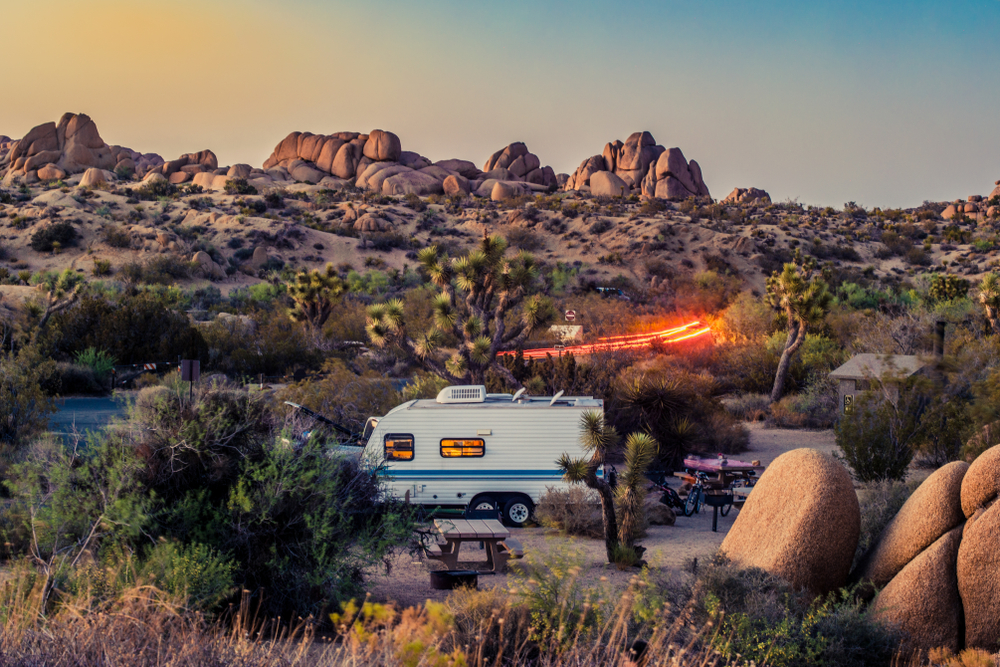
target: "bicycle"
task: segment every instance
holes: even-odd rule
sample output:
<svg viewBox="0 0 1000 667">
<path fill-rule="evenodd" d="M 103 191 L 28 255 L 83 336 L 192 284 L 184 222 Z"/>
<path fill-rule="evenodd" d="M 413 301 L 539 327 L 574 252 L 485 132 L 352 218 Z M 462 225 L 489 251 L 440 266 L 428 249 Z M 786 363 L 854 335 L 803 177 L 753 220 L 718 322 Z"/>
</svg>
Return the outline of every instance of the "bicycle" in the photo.
<svg viewBox="0 0 1000 667">
<path fill-rule="evenodd" d="M 688 493 L 687 497 L 684 503 L 683 512 L 685 516 L 690 517 L 695 513 L 699 513 L 705 501 L 705 484 L 708 480 L 708 476 L 704 473 L 696 470 L 692 475 L 695 477 L 695 481 Z"/>
</svg>

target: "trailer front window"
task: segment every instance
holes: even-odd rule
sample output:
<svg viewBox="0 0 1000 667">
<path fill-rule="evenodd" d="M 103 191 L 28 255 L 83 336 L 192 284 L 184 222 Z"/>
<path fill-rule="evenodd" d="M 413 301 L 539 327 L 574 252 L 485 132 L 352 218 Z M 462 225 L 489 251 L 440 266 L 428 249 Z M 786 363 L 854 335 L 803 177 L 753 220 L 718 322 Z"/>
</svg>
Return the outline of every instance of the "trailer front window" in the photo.
<svg viewBox="0 0 1000 667">
<path fill-rule="evenodd" d="M 480 457 L 484 456 L 485 450 L 485 441 L 482 439 L 443 439 L 440 445 L 442 457 Z"/>
<path fill-rule="evenodd" d="M 387 434 L 384 439 L 385 451 L 385 460 L 412 460 L 414 456 L 414 439 L 412 435 L 408 434 Z"/>
</svg>

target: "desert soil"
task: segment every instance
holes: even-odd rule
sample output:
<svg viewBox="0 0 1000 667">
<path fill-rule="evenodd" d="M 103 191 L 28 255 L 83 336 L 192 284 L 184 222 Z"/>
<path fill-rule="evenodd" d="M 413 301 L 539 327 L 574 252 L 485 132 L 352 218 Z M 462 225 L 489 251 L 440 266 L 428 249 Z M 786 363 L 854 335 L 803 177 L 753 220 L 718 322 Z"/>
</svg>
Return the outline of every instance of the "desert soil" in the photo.
<svg viewBox="0 0 1000 667">
<path fill-rule="evenodd" d="M 650 568 L 657 570 L 691 570 L 695 558 L 704 563 L 716 552 L 740 512 L 734 508 L 727 517 L 718 516 L 718 532 L 712 532 L 712 508 L 703 508 L 702 512 L 691 517 L 678 516 L 675 526 L 651 526 L 641 544 L 647 548 L 645 556 Z M 569 552 L 583 569 L 580 576 L 589 583 L 605 580 L 612 586 L 625 586 L 629 579 L 636 574 L 636 570 L 620 571 L 606 562 L 603 540 L 561 536 L 557 531 L 539 527 L 512 529 L 513 535 L 521 542 L 526 552 L 544 559 L 547 553 Z M 391 560 L 388 575 L 384 569 L 372 576 L 371 599 L 380 602 L 392 601 L 403 607 L 422 604 L 425 600 L 444 600 L 449 592 L 431 589 L 429 573 L 430 569 L 444 569 L 441 563 L 403 552 Z M 759 460 L 766 466 L 783 453 L 793 449 L 805 447 L 831 453 L 837 449 L 832 430 L 809 431 L 766 428 L 762 423 L 748 424 L 751 434 L 749 451 L 738 456 L 742 460 Z M 466 544 L 461 553 L 470 561 L 460 560 L 460 567 L 474 569 L 485 565 L 485 552 Z M 506 587 L 511 581 L 509 575 L 482 575 L 479 580 L 479 588 Z"/>
</svg>

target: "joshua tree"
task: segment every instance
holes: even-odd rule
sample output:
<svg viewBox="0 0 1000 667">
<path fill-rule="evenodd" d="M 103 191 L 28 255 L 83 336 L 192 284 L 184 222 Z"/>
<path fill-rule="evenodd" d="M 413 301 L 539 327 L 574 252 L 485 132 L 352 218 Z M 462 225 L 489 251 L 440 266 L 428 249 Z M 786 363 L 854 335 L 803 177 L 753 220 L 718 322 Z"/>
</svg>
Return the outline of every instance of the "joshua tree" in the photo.
<svg viewBox="0 0 1000 667">
<path fill-rule="evenodd" d="M 772 307 L 783 312 L 787 320 L 788 334 L 780 360 L 771 394 L 771 402 L 774 403 L 781 399 L 785 383 L 793 357 L 805 341 L 808 327 L 817 323 L 823 318 L 829 307 L 832 297 L 828 290 L 826 282 L 816 273 L 815 259 L 802 260 L 801 255 L 797 250 L 794 262 L 785 264 L 782 273 L 775 272 L 767 281 L 767 299 Z"/>
<path fill-rule="evenodd" d="M 607 558 L 609 562 L 614 562 L 619 543 L 617 522 L 614 504 L 614 493 L 608 481 L 597 476 L 597 471 L 603 467 L 609 454 L 618 443 L 618 435 L 614 428 L 605 422 L 604 415 L 596 411 L 585 411 L 581 418 L 581 444 L 590 456 L 584 459 L 574 459 L 565 453 L 555 462 L 564 473 L 564 478 L 571 483 L 583 483 L 597 492 L 601 502 Z"/>
<path fill-rule="evenodd" d="M 304 322 L 315 334 L 320 331 L 330 315 L 334 306 L 345 290 L 345 285 L 337 275 L 332 264 L 327 263 L 324 273 L 316 268 L 310 272 L 302 271 L 297 274 L 294 282 L 289 283 L 287 287 L 289 296 L 294 300 L 294 307 L 289 311 L 289 315 L 294 321 Z"/>
<path fill-rule="evenodd" d="M 85 286 L 84 278 L 67 268 L 63 273 L 56 275 L 51 275 L 38 285 L 38 289 L 45 294 L 45 309 L 33 335 L 33 339 L 37 339 L 38 335 L 44 329 L 52 315 L 65 310 L 76 302 L 79 297 L 81 291 Z"/>
<path fill-rule="evenodd" d="M 984 276 L 979 286 L 979 300 L 984 309 L 986 317 L 995 333 L 1000 333 L 1000 277 L 991 271 Z"/>
<path fill-rule="evenodd" d="M 656 455 L 658 446 L 656 440 L 644 433 L 634 433 L 628 436 L 625 446 L 625 469 L 619 480 L 616 488 L 612 489 L 608 481 L 597 476 L 597 471 L 603 467 L 609 454 L 618 444 L 618 435 L 614 428 L 606 423 L 603 414 L 595 411 L 586 411 L 581 418 L 581 444 L 589 454 L 589 458 L 575 459 L 564 453 L 556 463 L 563 471 L 565 480 L 571 483 L 583 483 L 597 492 L 601 502 L 607 559 L 612 563 L 635 564 L 641 554 L 635 543 L 639 528 L 640 515 L 643 511 L 643 497 L 644 475 Z M 618 523 L 615 504 L 616 499 L 622 522 Z"/>
<path fill-rule="evenodd" d="M 533 293 L 539 274 L 531 255 L 523 252 L 512 258 L 506 257 L 507 242 L 499 236 L 484 236 L 478 248 L 461 257 L 450 259 L 436 246 L 425 248 L 418 258 L 439 292 L 433 300 L 434 322 L 430 329 L 415 339 L 407 332 L 402 301 L 398 299 L 368 307 L 367 331 L 372 345 L 380 349 L 398 348 L 441 377 L 456 383 L 484 384 L 487 371 L 491 370 L 513 387 L 522 386 L 506 368 L 496 361 L 498 352 L 519 347 L 532 331 L 546 322 L 551 315 L 551 307 L 541 296 Z M 444 362 L 433 356 L 448 332 L 459 341 L 457 352 Z"/>
</svg>

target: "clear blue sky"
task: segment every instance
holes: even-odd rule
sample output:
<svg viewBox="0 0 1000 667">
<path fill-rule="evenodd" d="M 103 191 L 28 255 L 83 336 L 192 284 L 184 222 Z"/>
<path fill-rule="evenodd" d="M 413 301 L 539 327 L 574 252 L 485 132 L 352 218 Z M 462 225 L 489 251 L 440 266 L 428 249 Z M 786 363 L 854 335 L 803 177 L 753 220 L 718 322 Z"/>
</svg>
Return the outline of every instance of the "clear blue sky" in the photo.
<svg viewBox="0 0 1000 667">
<path fill-rule="evenodd" d="M 679 146 L 700 163 L 713 195 L 720 198 L 734 187 L 762 186 L 776 199 L 839 206 L 850 199 L 868 206 L 907 206 L 989 192 L 1000 171 L 1000 2 L 867 2 L 575 1 L 488 3 L 452 0 L 369 0 L 362 2 L 313 0 L 5 0 L 7 66 L 1 72 L 0 134 L 15 136 L 66 111 L 86 112 L 95 119 L 106 141 L 169 157 L 211 147 L 223 162 L 260 164 L 288 131 L 393 130 L 405 147 L 436 159 L 460 157 L 482 164 L 492 151 L 519 139 L 557 170 L 569 172 L 608 141 L 647 129 L 665 146 Z"/>
</svg>

